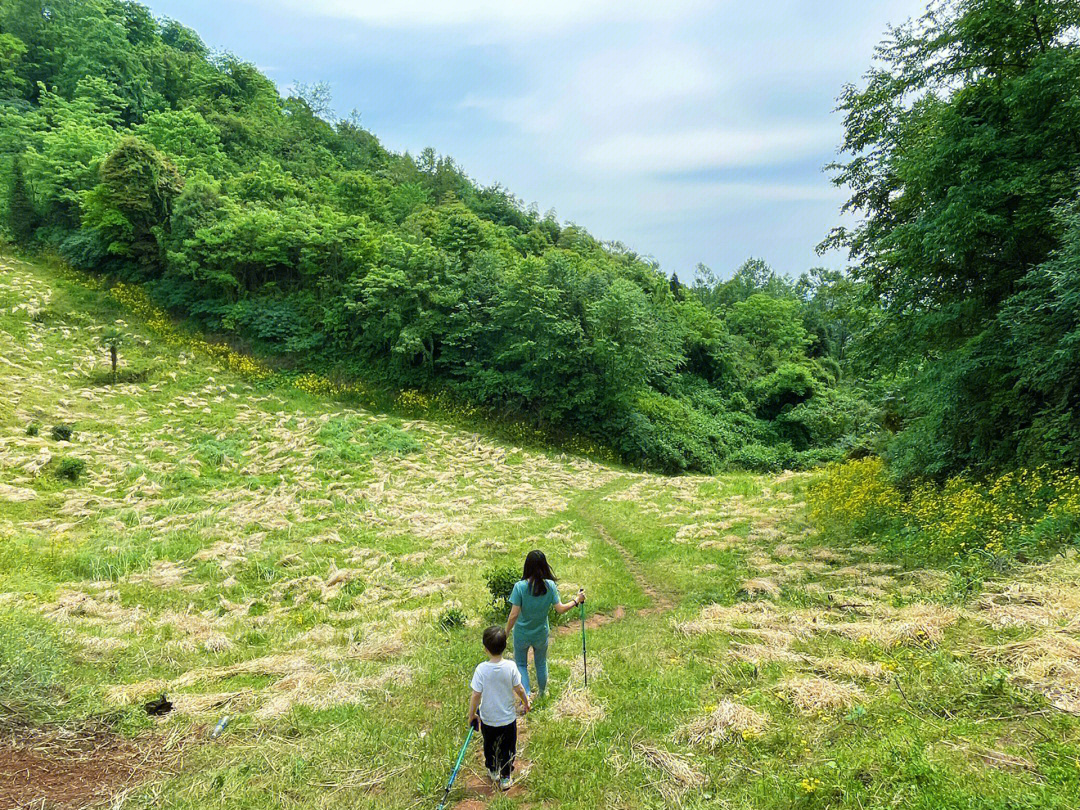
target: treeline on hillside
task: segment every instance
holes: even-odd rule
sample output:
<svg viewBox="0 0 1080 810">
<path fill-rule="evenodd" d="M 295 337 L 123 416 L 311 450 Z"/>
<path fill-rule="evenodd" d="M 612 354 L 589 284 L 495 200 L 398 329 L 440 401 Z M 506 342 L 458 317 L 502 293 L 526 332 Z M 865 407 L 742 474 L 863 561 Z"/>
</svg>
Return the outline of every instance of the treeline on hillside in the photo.
<svg viewBox="0 0 1080 810">
<path fill-rule="evenodd" d="M 847 87 L 840 100 L 846 123 L 846 162 L 838 168 L 837 182 L 851 189 L 849 208 L 860 216 L 860 226 L 835 232 L 829 243 L 847 247 L 856 261 L 856 278 L 869 285 L 884 311 L 878 326 L 865 335 L 863 350 L 878 358 L 878 375 L 893 374 L 895 395 L 884 448 L 893 473 L 903 479 L 950 476 L 964 470 L 980 473 L 1016 466 L 1080 467 L 1080 4 L 1074 0 L 957 0 L 934 3 L 926 17 L 900 28 L 878 49 L 878 62 L 861 87 Z"/>
<path fill-rule="evenodd" d="M 258 351 L 284 356 L 301 365 L 374 380 L 389 386 L 449 389 L 463 399 L 559 432 L 594 436 L 631 461 L 670 471 L 806 466 L 864 446 L 875 427 L 874 408 L 855 381 L 859 358 L 852 339 L 873 317 L 855 282 L 838 273 L 816 271 L 794 283 L 751 261 L 726 283 L 703 271 L 690 287 L 664 276 L 655 264 L 524 205 L 500 187 L 477 188 L 452 161 L 427 150 L 418 157 L 388 151 L 353 119 L 328 121 L 325 88 L 313 87 L 286 98 L 254 67 L 229 54 L 211 54 L 193 31 L 122 0 L 5 0 L 0 6 L 0 168 L 8 236 L 20 245 L 55 250 L 76 267 L 143 283 L 158 302 L 211 330 L 237 335 Z"/>
</svg>

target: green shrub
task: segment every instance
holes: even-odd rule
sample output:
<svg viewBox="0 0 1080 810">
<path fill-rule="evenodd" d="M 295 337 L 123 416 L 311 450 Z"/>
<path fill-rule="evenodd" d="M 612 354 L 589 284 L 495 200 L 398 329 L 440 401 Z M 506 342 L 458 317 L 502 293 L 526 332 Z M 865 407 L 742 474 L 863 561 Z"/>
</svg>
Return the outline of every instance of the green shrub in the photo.
<svg viewBox="0 0 1080 810">
<path fill-rule="evenodd" d="M 508 599 L 515 585 L 520 579 L 520 570 L 510 564 L 496 565 L 484 573 L 484 578 L 491 596 L 491 605 L 495 610 L 497 614 L 508 614 L 510 609 Z"/>
<path fill-rule="evenodd" d="M 41 427 L 41 423 L 37 421 L 33 421 L 27 426 L 26 431 L 26 435 L 30 437 L 35 437 L 39 435 Z"/>
<path fill-rule="evenodd" d="M 732 454 L 730 461 L 731 465 L 751 472 L 772 473 L 796 467 L 796 455 L 790 444 L 784 443 L 775 446 L 753 443 L 745 445 Z"/>
<path fill-rule="evenodd" d="M 79 458 L 69 456 L 61 459 L 56 468 L 56 476 L 74 482 L 78 481 L 84 473 L 86 469 L 86 464 L 84 460 Z"/>
<path fill-rule="evenodd" d="M 458 607 L 451 607 L 442 611 L 437 620 L 437 624 L 441 629 L 448 630 L 464 626 L 466 623 L 466 616 L 463 610 Z"/>
<path fill-rule="evenodd" d="M 52 439 L 56 441 L 71 441 L 74 434 L 74 430 L 72 426 L 64 424 L 58 424 L 53 426 L 51 433 Z"/>
</svg>

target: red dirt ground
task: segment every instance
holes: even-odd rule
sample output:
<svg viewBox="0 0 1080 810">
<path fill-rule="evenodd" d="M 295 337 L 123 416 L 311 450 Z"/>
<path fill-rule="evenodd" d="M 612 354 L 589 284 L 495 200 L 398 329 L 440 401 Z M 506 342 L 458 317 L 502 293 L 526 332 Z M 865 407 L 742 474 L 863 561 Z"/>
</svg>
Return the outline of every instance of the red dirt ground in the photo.
<svg viewBox="0 0 1080 810">
<path fill-rule="evenodd" d="M 25 734 L 8 734 L 0 743 L 0 810 L 13 810 L 30 807 L 63 808 L 79 808 L 102 801 L 135 782 L 148 768 L 149 755 L 131 742 L 103 732 L 73 734 L 60 732 L 48 734 L 30 732 Z"/>
</svg>

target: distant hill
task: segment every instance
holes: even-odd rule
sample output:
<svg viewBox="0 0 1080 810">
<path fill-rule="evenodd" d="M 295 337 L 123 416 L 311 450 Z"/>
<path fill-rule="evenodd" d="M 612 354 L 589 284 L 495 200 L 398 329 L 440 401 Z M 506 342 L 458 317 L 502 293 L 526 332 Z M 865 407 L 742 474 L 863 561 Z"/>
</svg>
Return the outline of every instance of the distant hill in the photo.
<svg viewBox="0 0 1080 810">
<path fill-rule="evenodd" d="M 121 0 L 59 0 L 48 5 L 16 0 L 0 7 L 0 167 L 6 237 L 25 247 L 55 251 L 73 266 L 144 285 L 156 302 L 214 332 L 233 335 L 253 351 L 291 364 L 394 387 L 441 391 L 465 404 L 523 418 L 549 432 L 587 436 L 609 447 L 629 462 L 671 472 L 739 466 L 762 470 L 809 466 L 865 443 L 875 418 L 863 394 L 846 385 L 846 344 L 865 316 L 843 275 L 817 272 L 794 283 L 751 261 L 728 283 L 705 275 L 688 287 L 618 244 L 602 244 L 582 229 L 526 207 L 502 187 L 478 188 L 453 161 L 428 148 L 418 156 L 390 152 L 355 120 L 328 120 L 324 88 L 313 87 L 285 99 L 267 77 L 235 55 L 211 53 L 193 30 Z"/>
</svg>

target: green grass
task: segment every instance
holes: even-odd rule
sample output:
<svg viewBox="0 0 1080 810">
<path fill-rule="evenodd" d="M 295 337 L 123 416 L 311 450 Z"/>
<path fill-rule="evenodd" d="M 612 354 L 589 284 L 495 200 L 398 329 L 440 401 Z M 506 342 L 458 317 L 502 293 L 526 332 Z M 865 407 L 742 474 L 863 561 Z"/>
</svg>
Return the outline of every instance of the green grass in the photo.
<svg viewBox="0 0 1080 810">
<path fill-rule="evenodd" d="M 610 618 L 589 630 L 589 703 L 603 715 L 585 723 L 561 711 L 581 653 L 575 613 L 561 617 L 551 645 L 552 696 L 526 722 L 521 756 L 532 764 L 519 795 L 490 800 L 489 807 L 853 808 L 1071 808 L 1080 794 L 1080 720 L 1048 703 L 1048 689 L 998 651 L 1003 644 L 1077 632 L 1065 619 L 995 624 L 979 594 L 1001 591 L 1003 582 L 957 589 L 946 572 L 907 572 L 856 540 L 824 549 L 804 510 L 807 476 L 658 477 L 519 446 L 430 421 L 393 418 L 304 393 L 282 379 L 250 381 L 198 354 L 163 344 L 108 296 L 69 273 L 4 259 L 0 268 L 0 459 L 6 487 L 34 497 L 0 498 L 0 724 L 75 725 L 96 717 L 151 747 L 164 731 L 190 741 L 178 766 L 122 797 L 123 808 L 404 808 L 434 806 L 463 735 L 468 677 L 482 655 L 478 638 L 491 613 L 484 573 L 495 564 L 518 565 L 531 548 L 545 549 L 567 597 L 581 584 L 589 589 L 588 613 Z M 768 716 L 765 734 L 707 749 L 688 745 L 678 731 L 726 698 Z M 843 630 L 854 621 L 887 628 L 910 604 L 952 611 L 939 640 L 909 636 L 894 644 Z M 791 678 L 814 676 L 859 687 L 855 704 L 807 714 L 796 710 L 786 692 Z M 1077 597 L 1078 564 L 1070 559 L 1014 573 L 1032 589 L 1053 582 L 1044 604 Z M 227 705 L 149 720 L 140 704 L 161 683 L 175 699 L 230 693 Z M 682 632 L 715 606 L 750 604 L 764 616 Z M 99 336 L 120 319 L 125 335 L 118 383 L 103 382 L 109 362 Z M 643 746 L 681 756 L 697 776 L 689 787 L 642 756 Z M 453 799 L 475 798 L 467 784 L 482 768 L 473 751 Z M 86 469 L 73 481 L 52 474 L 60 458 L 81 459 Z M 747 645 L 758 641 L 779 653 L 779 660 L 747 661 Z M 235 718 L 213 745 L 200 736 L 226 712 Z M 49 435 L 53 424 L 73 425 L 73 441 L 58 444 Z M 837 661 L 870 668 L 876 676 L 838 674 Z M 439 624 L 446 611 L 460 611 L 464 626 Z M 775 595 L 753 588 L 754 579 L 772 583 Z"/>
</svg>

